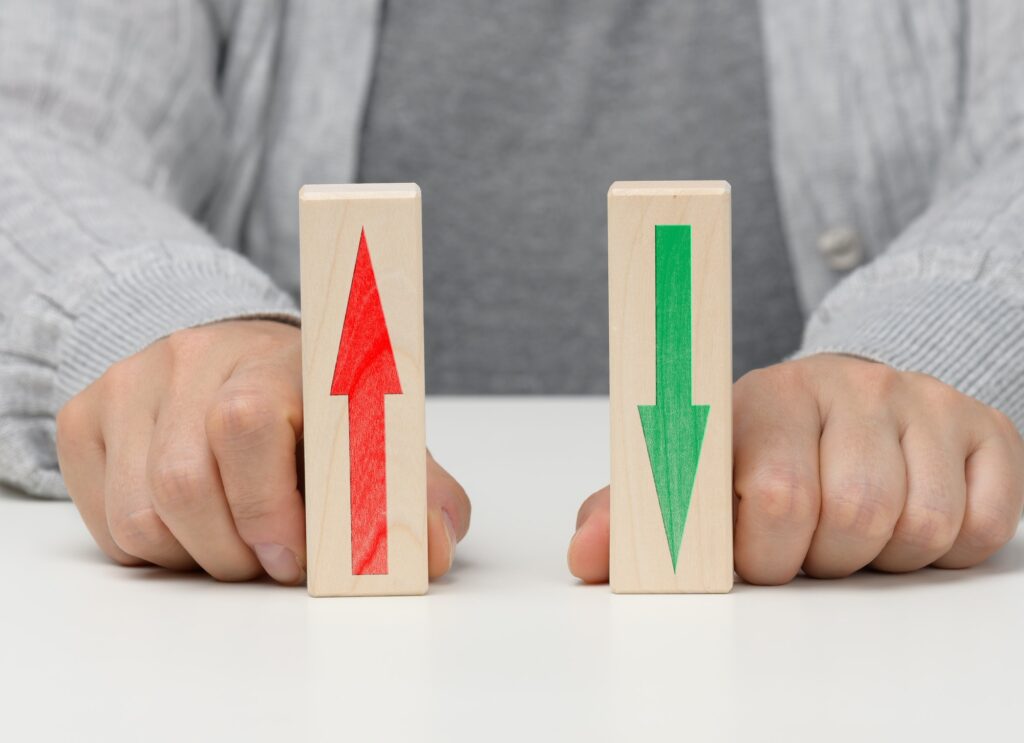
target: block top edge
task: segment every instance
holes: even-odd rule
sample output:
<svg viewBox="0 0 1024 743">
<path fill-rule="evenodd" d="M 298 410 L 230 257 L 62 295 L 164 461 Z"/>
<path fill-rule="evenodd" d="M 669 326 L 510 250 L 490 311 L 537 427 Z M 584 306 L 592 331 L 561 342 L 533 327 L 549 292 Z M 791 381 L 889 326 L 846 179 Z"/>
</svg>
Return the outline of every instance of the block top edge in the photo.
<svg viewBox="0 0 1024 743">
<path fill-rule="evenodd" d="M 608 192 L 608 196 L 647 196 L 670 195 L 725 195 L 731 193 L 731 186 L 729 182 L 722 180 L 689 180 L 685 181 L 617 181 L 611 184 Z"/>
<path fill-rule="evenodd" d="M 299 192 L 299 200 L 359 199 L 394 198 L 414 198 L 420 196 L 420 187 L 415 183 L 349 183 L 347 184 L 311 184 L 303 185 Z"/>
</svg>

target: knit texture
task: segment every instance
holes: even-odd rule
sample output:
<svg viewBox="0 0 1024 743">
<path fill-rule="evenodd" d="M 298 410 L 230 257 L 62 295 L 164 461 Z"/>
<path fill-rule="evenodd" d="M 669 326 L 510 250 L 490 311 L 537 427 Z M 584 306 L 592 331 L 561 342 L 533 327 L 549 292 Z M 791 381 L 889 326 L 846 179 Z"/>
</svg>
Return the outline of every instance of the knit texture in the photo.
<svg viewBox="0 0 1024 743">
<path fill-rule="evenodd" d="M 7 0 L 0 15 L 0 452 L 0 481 L 39 496 L 65 495 L 55 457 L 54 417 L 61 405 L 118 360 L 177 329 L 231 317 L 271 317 L 297 323 L 296 192 L 303 182 L 342 181 L 352 178 L 376 40 L 378 0 L 309 0 L 301 3 L 161 0 L 143 3 Z M 800 354 L 844 351 L 934 375 L 1008 414 L 1024 428 L 1024 76 L 1024 5 L 1010 0 L 910 2 L 906 0 L 789 0 L 762 5 L 775 175 L 784 230 L 805 311 L 812 312 Z M 830 269 L 816 246 L 821 234 L 839 226 L 859 233 L 872 262 L 847 274 Z"/>
<path fill-rule="evenodd" d="M 793 262 L 806 308 L 812 311 L 798 357 L 824 352 L 844 352 L 931 375 L 1006 413 L 1024 429 L 1024 44 L 1024 5 L 1006 0 L 848 3 L 841 0 L 796 0 L 764 5 L 774 106 L 776 170 Z M 814 259 L 816 239 L 827 227 L 855 228 L 872 260 L 848 275 L 830 270 L 825 262 Z"/>
<path fill-rule="evenodd" d="M 65 496 L 55 454 L 55 415 L 64 402 L 102 374 L 105 368 L 175 330 L 228 317 L 271 317 L 298 322 L 294 300 L 238 254 L 220 247 L 194 219 L 216 192 L 223 170 L 230 170 L 233 133 L 228 110 L 217 88 L 221 33 L 215 17 L 194 3 L 80 5 L 31 1 L 6 4 L 0 23 L 0 271 L 0 482 L 40 496 Z"/>
</svg>

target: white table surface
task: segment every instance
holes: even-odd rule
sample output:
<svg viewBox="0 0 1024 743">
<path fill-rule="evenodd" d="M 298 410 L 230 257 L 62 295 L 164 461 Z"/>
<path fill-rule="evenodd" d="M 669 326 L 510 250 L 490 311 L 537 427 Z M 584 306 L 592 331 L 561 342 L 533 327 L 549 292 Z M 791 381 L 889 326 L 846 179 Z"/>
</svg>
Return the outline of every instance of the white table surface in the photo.
<svg viewBox="0 0 1024 743">
<path fill-rule="evenodd" d="M 566 572 L 565 553 L 579 499 L 607 481 L 607 402 L 602 399 L 460 398 L 428 401 L 428 440 L 435 456 L 463 481 L 474 500 L 473 525 L 449 577 L 433 584 L 427 597 L 322 599 L 264 582 L 228 586 L 197 575 L 114 567 L 97 553 L 71 504 L 0 495 L 0 576 L 4 588 L 0 617 L 0 740 L 268 740 L 482 740 L 770 740 L 1019 739 L 1024 695 L 1024 539 L 1020 537 L 984 566 L 960 573 L 929 570 L 905 577 L 866 573 L 834 583 L 802 579 L 780 589 L 738 585 L 725 596 L 613 596 L 606 586 L 582 587 Z"/>
</svg>

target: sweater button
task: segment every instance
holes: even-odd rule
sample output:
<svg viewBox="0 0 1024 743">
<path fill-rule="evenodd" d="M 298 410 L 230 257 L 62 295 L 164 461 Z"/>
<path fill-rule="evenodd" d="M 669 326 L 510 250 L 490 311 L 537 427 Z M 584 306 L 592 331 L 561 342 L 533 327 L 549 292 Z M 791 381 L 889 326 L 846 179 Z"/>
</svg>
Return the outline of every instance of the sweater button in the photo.
<svg viewBox="0 0 1024 743">
<path fill-rule="evenodd" d="M 862 242 L 857 232 L 848 227 L 837 227 L 826 230 L 818 238 L 818 248 L 830 268 L 835 271 L 848 271 L 860 265 L 864 259 L 864 252 Z"/>
</svg>

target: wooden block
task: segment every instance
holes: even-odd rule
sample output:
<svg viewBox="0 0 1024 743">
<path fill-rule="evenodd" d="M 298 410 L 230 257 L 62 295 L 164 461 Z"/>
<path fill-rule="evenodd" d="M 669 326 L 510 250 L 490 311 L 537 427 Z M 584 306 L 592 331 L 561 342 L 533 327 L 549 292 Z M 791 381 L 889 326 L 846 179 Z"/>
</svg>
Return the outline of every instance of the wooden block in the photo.
<svg viewBox="0 0 1024 743">
<path fill-rule="evenodd" d="M 615 593 L 728 593 L 733 583 L 732 526 L 731 187 L 723 181 L 616 182 L 608 193 L 611 470 L 610 585 Z"/>
<path fill-rule="evenodd" d="M 300 191 L 301 292 L 308 591 L 314 596 L 423 594 L 427 591 L 426 462 L 424 411 L 424 346 L 421 210 L 420 190 L 416 184 L 364 184 L 356 185 L 306 185 Z"/>
</svg>

